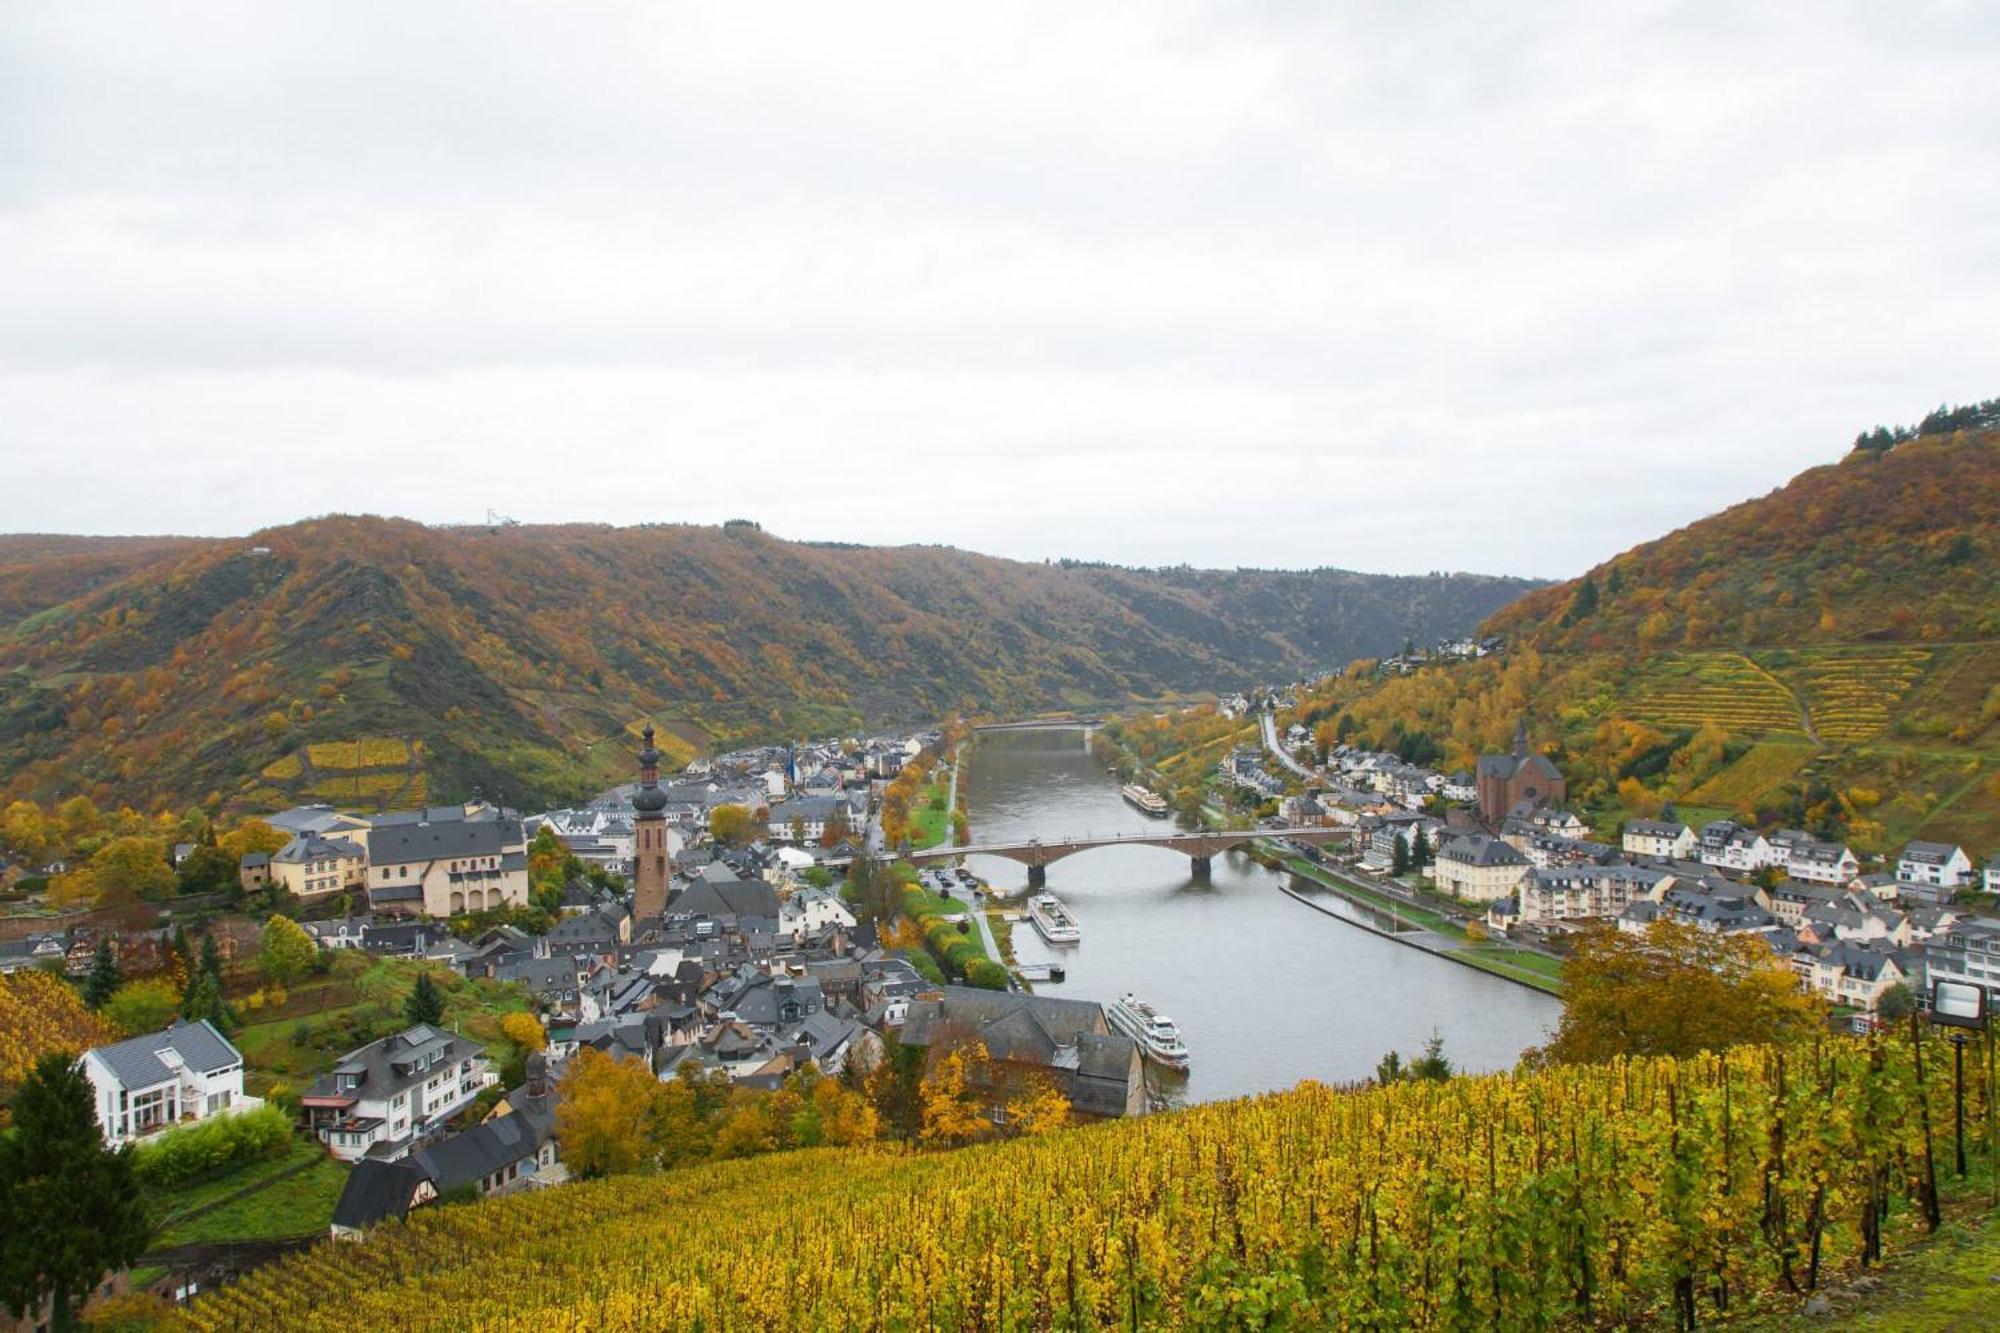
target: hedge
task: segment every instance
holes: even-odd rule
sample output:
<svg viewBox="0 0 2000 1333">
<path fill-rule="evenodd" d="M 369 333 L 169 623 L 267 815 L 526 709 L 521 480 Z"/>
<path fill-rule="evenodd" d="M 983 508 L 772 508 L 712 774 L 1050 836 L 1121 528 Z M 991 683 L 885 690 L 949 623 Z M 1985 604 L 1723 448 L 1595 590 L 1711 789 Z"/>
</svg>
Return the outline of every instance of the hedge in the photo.
<svg viewBox="0 0 2000 1333">
<path fill-rule="evenodd" d="M 154 1188 L 174 1188 L 242 1163 L 281 1155 L 292 1139 L 292 1124 L 282 1110 L 268 1105 L 243 1112 L 223 1115 L 163 1133 L 136 1146 L 134 1157 L 135 1170 L 141 1183 Z"/>
</svg>

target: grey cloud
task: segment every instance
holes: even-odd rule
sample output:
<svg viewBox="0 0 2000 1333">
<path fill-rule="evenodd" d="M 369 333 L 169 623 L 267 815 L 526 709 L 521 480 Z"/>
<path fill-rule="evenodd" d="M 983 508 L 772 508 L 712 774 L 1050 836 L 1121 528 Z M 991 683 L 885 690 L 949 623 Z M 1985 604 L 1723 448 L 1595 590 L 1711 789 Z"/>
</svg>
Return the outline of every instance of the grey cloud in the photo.
<svg viewBox="0 0 2000 1333">
<path fill-rule="evenodd" d="M 386 492 L 413 518 L 459 519 L 490 504 L 524 518 L 713 519 L 746 512 L 793 536 L 946 541 L 1009 555 L 1563 574 L 1831 458 L 1860 427 L 1996 391 L 1990 220 L 2000 209 L 2000 19 L 1976 5 L 1121 6 L 213 5 L 194 10 L 74 1 L 16 8 L 0 28 L 0 450 L 21 485 L 0 496 L 0 527 L 229 532 L 327 510 L 379 507 Z M 85 495 L 72 473 L 79 445 L 106 465 Z M 609 482 L 636 449 L 658 463 Z"/>
</svg>

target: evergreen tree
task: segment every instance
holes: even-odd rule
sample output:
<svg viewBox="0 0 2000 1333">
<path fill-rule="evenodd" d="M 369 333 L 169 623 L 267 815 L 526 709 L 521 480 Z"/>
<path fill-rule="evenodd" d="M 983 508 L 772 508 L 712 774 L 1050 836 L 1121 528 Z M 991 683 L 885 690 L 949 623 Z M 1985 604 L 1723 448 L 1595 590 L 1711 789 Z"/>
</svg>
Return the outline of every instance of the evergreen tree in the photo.
<svg viewBox="0 0 2000 1333">
<path fill-rule="evenodd" d="M 1411 848 L 1412 869 L 1420 869 L 1434 860 L 1427 835 L 1423 827 L 1419 825 L 1415 830 Z"/>
<path fill-rule="evenodd" d="M 1403 834 L 1398 834 L 1395 839 L 1392 860 L 1392 874 L 1400 876 L 1408 872 L 1410 868 L 1410 847 L 1408 839 Z"/>
<path fill-rule="evenodd" d="M 196 971 L 183 993 L 181 1005 L 181 1017 L 190 1022 L 208 1021 L 225 1034 L 233 1024 L 231 1014 L 216 977 L 205 969 Z"/>
<path fill-rule="evenodd" d="M 1399 1052 L 1392 1049 L 1384 1055 L 1378 1063 L 1375 1073 L 1375 1081 L 1380 1086 L 1387 1086 L 1402 1079 L 1405 1073 Z"/>
<path fill-rule="evenodd" d="M 93 1010 L 99 1009 L 117 990 L 122 983 L 122 973 L 108 938 L 100 941 L 95 952 L 91 969 L 81 990 L 86 1005 Z"/>
<path fill-rule="evenodd" d="M 445 997 L 427 972 L 420 972 L 415 986 L 405 1003 L 404 1011 L 406 1019 L 411 1025 L 423 1024 L 436 1025 L 443 1021 L 445 1010 Z"/>
<path fill-rule="evenodd" d="M 50 1326 L 61 1331 L 76 1327 L 76 1310 L 106 1272 L 131 1267 L 145 1250 L 151 1233 L 128 1148 L 105 1149 L 95 1117 L 93 1087 L 67 1052 L 44 1054 L 14 1097 L 12 1131 L 0 1136 L 0 1299 L 17 1318 L 38 1316 L 44 1302 L 50 1302 Z"/>
<path fill-rule="evenodd" d="M 221 989 L 222 977 L 222 963 L 217 945 L 212 934 L 204 932 L 200 954 L 200 969 L 216 981 L 218 993 Z"/>
<path fill-rule="evenodd" d="M 1423 1054 L 1408 1065 L 1408 1077 L 1416 1080 L 1443 1081 L 1450 1078 L 1453 1072 L 1452 1064 L 1443 1053 L 1443 1038 L 1435 1030 L 1426 1043 Z"/>
<path fill-rule="evenodd" d="M 1585 573 L 1563 618 L 1563 625 L 1574 624 L 1594 614 L 1599 606 L 1599 591 L 1592 575 Z"/>
</svg>

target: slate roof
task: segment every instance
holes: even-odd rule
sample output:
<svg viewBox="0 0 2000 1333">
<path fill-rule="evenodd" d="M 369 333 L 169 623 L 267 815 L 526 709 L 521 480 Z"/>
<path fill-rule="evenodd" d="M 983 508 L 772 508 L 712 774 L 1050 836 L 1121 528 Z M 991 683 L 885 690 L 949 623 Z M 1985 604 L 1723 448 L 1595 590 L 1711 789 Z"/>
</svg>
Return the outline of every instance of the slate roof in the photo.
<svg viewBox="0 0 2000 1333">
<path fill-rule="evenodd" d="M 1437 854 L 1438 858 L 1476 866 L 1503 866 L 1528 865 L 1527 858 L 1504 841 L 1486 834 L 1462 834 L 1448 838 Z"/>
<path fill-rule="evenodd" d="M 406 1158 L 391 1162 L 365 1158 L 350 1171 L 332 1215 L 332 1225 L 343 1228 L 364 1229 L 392 1217 L 400 1220 L 407 1215 L 415 1190 L 427 1174 L 414 1160 Z"/>
<path fill-rule="evenodd" d="M 128 1091 L 169 1082 L 177 1076 L 160 1057 L 160 1052 L 172 1049 L 187 1067 L 205 1074 L 243 1064 L 241 1053 L 206 1020 L 190 1023 L 182 1020 L 161 1031 L 94 1048 L 90 1053 L 103 1062 Z"/>
<path fill-rule="evenodd" d="M 360 857 L 365 854 L 360 846 L 345 838 L 328 838 L 313 834 L 297 835 L 270 859 L 274 864 L 302 864 L 313 861 Z"/>
<path fill-rule="evenodd" d="M 517 1113 L 491 1118 L 474 1127 L 441 1140 L 412 1154 L 412 1158 L 434 1182 L 441 1194 L 461 1186 L 476 1184 L 501 1169 L 534 1156 L 545 1138 L 527 1118 Z"/>
<path fill-rule="evenodd" d="M 494 819 L 466 820 L 462 816 L 456 820 L 377 826 L 368 837 L 371 863 L 377 865 L 501 855 L 507 846 L 523 841 L 518 821 Z"/>
<path fill-rule="evenodd" d="M 1961 852 L 1956 845 L 1913 840 L 1905 845 L 1898 859 L 1928 865 L 1944 865 Z"/>
<path fill-rule="evenodd" d="M 763 881 L 735 878 L 732 871 L 728 879 L 710 879 L 705 871 L 702 876 L 670 904 L 670 913 L 677 915 L 720 917 L 751 917 L 775 921 L 781 910 L 777 894 L 771 885 Z"/>
</svg>

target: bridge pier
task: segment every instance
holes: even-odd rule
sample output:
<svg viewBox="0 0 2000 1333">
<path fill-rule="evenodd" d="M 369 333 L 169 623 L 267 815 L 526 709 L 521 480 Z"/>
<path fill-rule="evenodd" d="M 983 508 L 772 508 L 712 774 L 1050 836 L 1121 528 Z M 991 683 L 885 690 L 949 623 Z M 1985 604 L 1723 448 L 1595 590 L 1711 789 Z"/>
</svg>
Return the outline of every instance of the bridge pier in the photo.
<svg viewBox="0 0 2000 1333">
<path fill-rule="evenodd" d="M 1194 880 L 1201 882 L 1206 882 L 1211 878 L 1212 862 L 1212 857 L 1206 856 L 1192 856 L 1191 861 L 1191 873 Z"/>
<path fill-rule="evenodd" d="M 1046 887 L 1047 879 L 1046 865 L 1034 864 L 1028 866 L 1028 886 L 1032 889 L 1042 889 Z"/>
</svg>

